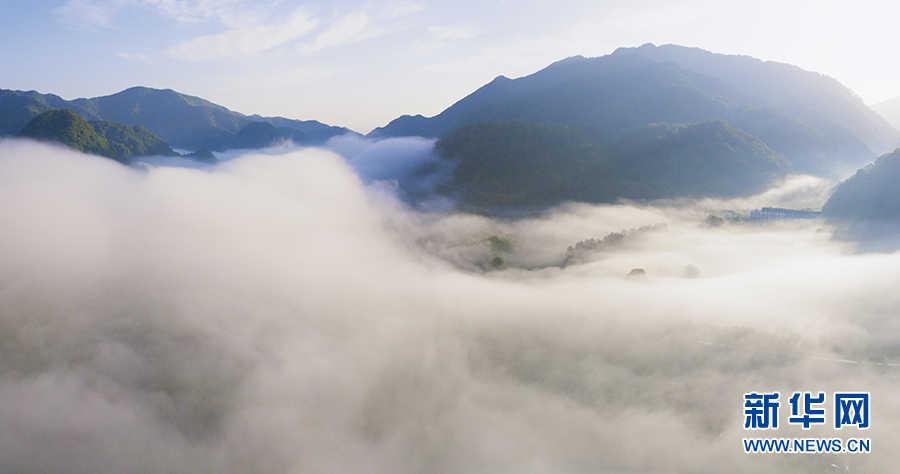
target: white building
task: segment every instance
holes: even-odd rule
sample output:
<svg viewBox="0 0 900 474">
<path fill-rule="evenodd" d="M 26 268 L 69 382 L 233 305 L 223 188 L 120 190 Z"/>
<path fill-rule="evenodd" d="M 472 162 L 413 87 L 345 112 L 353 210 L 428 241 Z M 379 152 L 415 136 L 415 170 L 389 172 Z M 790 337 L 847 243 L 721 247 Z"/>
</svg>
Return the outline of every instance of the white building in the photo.
<svg viewBox="0 0 900 474">
<path fill-rule="evenodd" d="M 804 220 L 821 221 L 821 212 L 816 211 L 798 210 L 765 207 L 760 210 L 750 210 L 750 221 L 759 222 L 768 222 L 786 220 Z"/>
</svg>

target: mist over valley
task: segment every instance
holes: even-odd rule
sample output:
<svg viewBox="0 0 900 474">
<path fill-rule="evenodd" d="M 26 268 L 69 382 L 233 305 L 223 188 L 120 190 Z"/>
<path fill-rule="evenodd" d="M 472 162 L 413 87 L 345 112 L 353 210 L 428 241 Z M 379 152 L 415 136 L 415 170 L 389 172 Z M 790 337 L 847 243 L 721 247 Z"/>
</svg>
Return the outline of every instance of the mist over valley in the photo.
<svg viewBox="0 0 900 474">
<path fill-rule="evenodd" d="M 336 472 L 732 473 L 891 472 L 900 460 L 893 446 L 900 442 L 900 322 L 897 184 L 899 132 L 836 80 L 795 66 L 671 45 L 646 45 L 595 58 L 571 57 L 518 80 L 499 77 L 432 117 L 402 116 L 365 135 L 318 121 L 244 115 L 184 93 L 139 87 L 99 98 L 68 100 L 46 93 L 0 90 L 0 427 L 0 473 L 195 472 L 239 473 Z M 791 392 L 833 392 L 867 392 L 871 398 L 871 428 L 834 430 L 831 419 L 808 430 L 787 422 Z M 871 453 L 745 454 L 742 438 L 871 438 Z M 745 393 L 781 393 L 782 426 L 776 431 L 745 431 Z M 763 209 L 804 211 L 815 219 L 752 220 L 751 213 Z"/>
</svg>

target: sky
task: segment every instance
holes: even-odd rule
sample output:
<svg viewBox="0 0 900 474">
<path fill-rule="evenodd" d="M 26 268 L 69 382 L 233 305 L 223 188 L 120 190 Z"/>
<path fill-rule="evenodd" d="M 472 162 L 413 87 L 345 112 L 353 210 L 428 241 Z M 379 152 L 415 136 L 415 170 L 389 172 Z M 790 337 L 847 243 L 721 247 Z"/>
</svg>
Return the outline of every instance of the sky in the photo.
<svg viewBox="0 0 900 474">
<path fill-rule="evenodd" d="M 307 120 L 313 119 L 365 133 L 403 114 L 433 116 L 499 75 L 519 78 L 572 55 L 599 56 L 645 43 L 676 44 L 788 63 L 835 77 L 870 105 L 900 96 L 900 69 L 889 47 L 896 44 L 894 20 L 900 15 L 900 5 L 879 1 L 844 2 L 764 0 L 749 2 L 727 2 L 719 0 L 636 1 L 532 0 L 492 0 L 441 2 L 433 0 L 337 1 L 248 0 L 34 0 L 26 2 L 3 0 L 0 4 L 0 89 L 35 90 L 69 99 L 109 95 L 135 85 L 173 90 L 210 100 L 238 112 Z"/>
</svg>

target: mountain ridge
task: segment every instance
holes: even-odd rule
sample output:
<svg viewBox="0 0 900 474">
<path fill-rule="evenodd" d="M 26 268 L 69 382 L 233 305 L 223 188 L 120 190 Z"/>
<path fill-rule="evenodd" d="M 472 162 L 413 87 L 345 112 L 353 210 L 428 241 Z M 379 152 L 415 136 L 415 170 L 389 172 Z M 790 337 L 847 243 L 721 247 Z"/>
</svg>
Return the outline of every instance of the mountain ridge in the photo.
<svg viewBox="0 0 900 474">
<path fill-rule="evenodd" d="M 546 206 L 568 201 L 611 203 L 621 199 L 646 200 L 683 197 L 730 197 L 757 194 L 791 171 L 790 163 L 759 140 L 718 120 L 675 126 L 667 124 L 646 127 L 617 143 L 617 148 L 607 148 L 594 145 L 577 129 L 564 125 L 547 125 L 524 121 L 484 122 L 467 125 L 438 140 L 436 148 L 441 157 L 458 162 L 446 191 L 469 205 L 490 208 L 500 206 Z"/>
<path fill-rule="evenodd" d="M 204 99 L 180 93 L 171 89 L 156 89 L 140 86 L 135 86 L 111 95 L 86 99 L 82 98 L 69 101 L 53 94 L 44 94 L 34 91 L 0 90 L 0 136 L 10 136 L 16 133 L 37 115 L 48 110 L 70 109 L 86 120 L 104 120 L 130 126 L 143 126 L 173 147 L 190 150 L 207 149 L 219 149 L 251 122 L 269 122 L 275 127 L 297 129 L 309 138 L 310 144 L 321 144 L 333 136 L 356 132 L 346 128 L 333 126 L 312 120 L 304 121 L 275 117 L 249 116 L 233 111 Z"/>
<path fill-rule="evenodd" d="M 773 61 L 765 61 L 746 55 L 730 55 L 715 53 L 698 48 L 668 44 L 659 46 L 648 43 L 636 48 L 618 48 L 611 55 L 637 54 L 661 61 L 673 61 L 685 68 L 721 79 L 751 94 L 773 100 L 778 108 L 788 108 L 799 102 L 820 110 L 832 118 L 846 116 L 840 123 L 858 136 L 877 154 L 888 152 L 900 136 L 900 132 L 867 106 L 855 93 L 835 79 L 823 74 L 806 70 L 794 65 Z M 867 121 L 871 127 L 863 126 Z"/>
<path fill-rule="evenodd" d="M 668 45 L 657 47 L 649 44 L 636 48 L 621 48 L 609 55 L 593 58 L 575 56 L 556 62 L 530 75 L 515 79 L 499 76 L 433 117 L 402 116 L 368 134 L 371 138 L 413 135 L 441 138 L 466 125 L 480 122 L 520 120 L 580 127 L 597 144 L 616 140 L 631 129 L 654 123 L 696 123 L 712 120 L 722 120 L 758 138 L 787 158 L 799 172 L 831 177 L 845 176 L 874 159 L 878 152 L 900 139 L 900 133 L 870 109 L 848 89 L 834 79 L 790 65 L 766 62 L 748 56 L 736 58 L 699 49 Z M 744 69 L 767 81 L 761 86 L 751 87 L 722 72 L 735 60 Z M 804 92 L 807 102 L 786 100 L 787 93 L 772 93 L 778 84 L 787 81 L 792 92 L 808 82 L 816 84 L 816 90 Z M 698 71 L 686 67 L 674 59 L 704 66 Z"/>
<path fill-rule="evenodd" d="M 85 153 L 93 154 L 113 159 L 126 165 L 130 158 L 153 155 L 160 156 L 180 156 L 163 141 L 141 126 L 129 126 L 102 120 L 87 121 L 70 109 L 56 109 L 43 112 L 26 124 L 15 136 L 21 138 L 57 143 Z"/>
<path fill-rule="evenodd" d="M 900 97 L 897 97 L 871 105 L 870 108 L 871 108 L 895 128 L 900 130 Z M 900 147 L 900 139 L 896 143 L 896 147 Z"/>
<path fill-rule="evenodd" d="M 852 176 L 838 185 L 822 209 L 823 216 L 831 221 L 844 222 L 872 221 L 877 222 L 900 222 L 900 164 L 900 147 L 891 153 L 883 155 L 873 163 L 859 170 Z"/>
</svg>

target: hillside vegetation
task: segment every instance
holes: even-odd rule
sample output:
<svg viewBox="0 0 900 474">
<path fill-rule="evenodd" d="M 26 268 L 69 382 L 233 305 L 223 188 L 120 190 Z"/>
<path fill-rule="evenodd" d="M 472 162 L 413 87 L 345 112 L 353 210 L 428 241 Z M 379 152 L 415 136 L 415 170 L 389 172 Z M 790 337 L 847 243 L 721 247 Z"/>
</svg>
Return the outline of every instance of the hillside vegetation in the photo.
<svg viewBox="0 0 900 474">
<path fill-rule="evenodd" d="M 306 144 L 320 144 L 335 136 L 354 132 L 345 128 L 326 125 L 313 120 L 303 121 L 276 117 L 246 116 L 201 98 L 187 95 L 171 90 L 162 90 L 143 87 L 134 87 L 112 95 L 88 99 L 65 100 L 52 94 L 6 90 L 0 90 L 0 136 L 9 136 L 15 134 L 34 118 L 45 111 L 57 109 L 70 109 L 85 120 L 102 120 L 129 126 L 141 126 L 175 148 L 197 150 L 202 148 L 216 150 L 226 149 L 242 129 L 255 122 L 267 122 L 280 129 L 290 129 L 283 136 L 288 135 L 297 142 L 302 135 Z"/>
<path fill-rule="evenodd" d="M 479 123 L 517 120 L 548 125 L 565 125 L 576 128 L 590 142 L 602 148 L 615 147 L 622 138 L 640 127 L 655 124 L 692 124 L 717 120 L 758 140 L 787 160 L 794 171 L 828 177 L 842 177 L 872 161 L 880 153 L 893 148 L 900 139 L 900 133 L 870 109 L 848 89 L 834 79 L 790 65 L 763 61 L 745 56 L 731 56 L 672 45 L 661 46 L 645 45 L 639 48 L 622 48 L 610 55 L 595 58 L 573 57 L 555 63 L 531 75 L 517 79 L 497 78 L 433 117 L 403 116 L 372 132 L 373 137 L 417 135 L 438 138 L 445 137 L 466 126 Z"/>
<path fill-rule="evenodd" d="M 88 122 L 97 134 L 108 141 L 116 156 L 122 159 L 144 156 L 180 156 L 175 152 L 162 140 L 140 125 L 133 127 L 111 122 L 98 120 Z"/>
<path fill-rule="evenodd" d="M 89 123 L 70 110 L 67 109 L 45 111 L 28 123 L 16 136 L 23 138 L 29 138 L 40 141 L 47 141 L 61 144 L 79 151 L 111 158 L 124 162 L 123 158 L 119 157 L 108 141 L 95 132 Z"/>
<path fill-rule="evenodd" d="M 305 144 L 309 142 L 307 136 L 302 132 L 298 130 L 284 127 L 276 127 L 269 123 L 265 122 L 252 122 L 236 133 L 231 139 L 217 147 L 218 151 L 229 149 L 258 149 L 267 147 L 280 142 L 289 141 L 295 144 Z"/>
<path fill-rule="evenodd" d="M 575 128 L 562 125 L 545 125 L 521 120 L 467 125 L 437 142 L 436 149 L 444 158 L 458 161 L 447 192 L 473 204 L 484 206 L 506 206 L 551 205 L 566 201 L 606 203 L 622 198 L 639 199 L 716 196 L 729 197 L 758 193 L 791 170 L 790 163 L 759 140 L 729 126 L 724 121 L 712 121 L 689 125 L 650 125 L 637 130 L 618 141 L 614 147 L 601 147 L 594 144 Z"/>
<path fill-rule="evenodd" d="M 18 137 L 58 143 L 83 152 L 111 158 L 124 163 L 134 157 L 154 155 L 165 156 L 180 156 L 164 142 L 141 126 L 132 127 L 105 121 L 86 121 L 70 109 L 46 110 L 33 119 L 15 135 Z"/>
<path fill-rule="evenodd" d="M 872 164 L 860 170 L 837 187 L 822 209 L 823 215 L 833 221 L 891 221 L 900 222 L 900 148 L 891 153 L 881 156 Z"/>
</svg>

